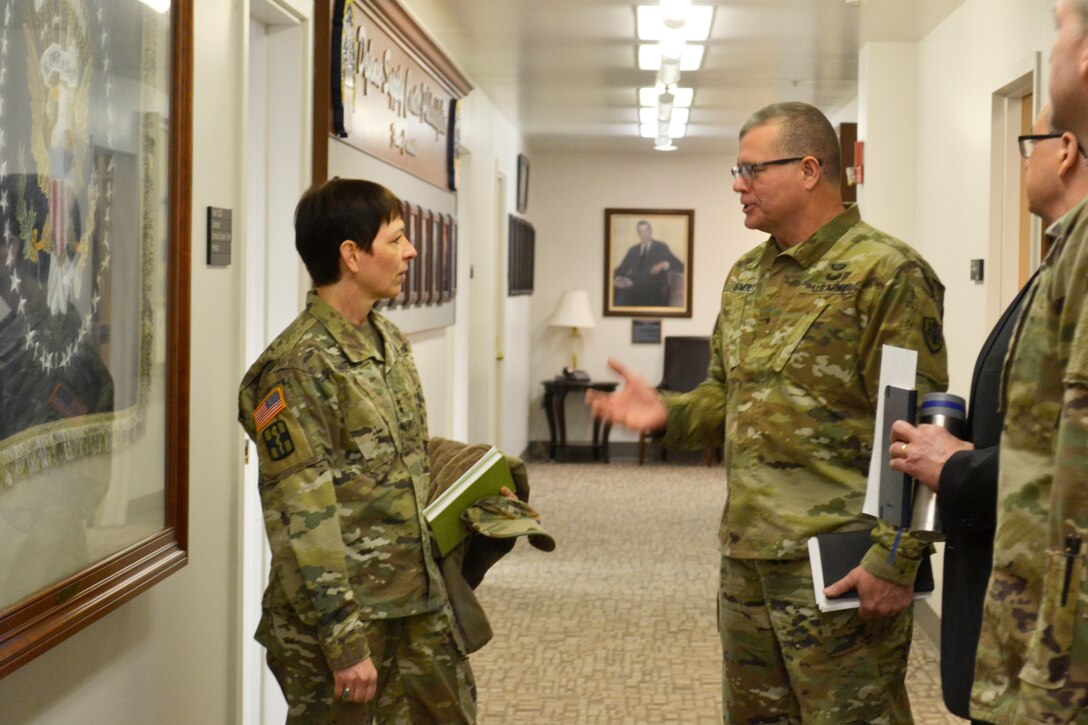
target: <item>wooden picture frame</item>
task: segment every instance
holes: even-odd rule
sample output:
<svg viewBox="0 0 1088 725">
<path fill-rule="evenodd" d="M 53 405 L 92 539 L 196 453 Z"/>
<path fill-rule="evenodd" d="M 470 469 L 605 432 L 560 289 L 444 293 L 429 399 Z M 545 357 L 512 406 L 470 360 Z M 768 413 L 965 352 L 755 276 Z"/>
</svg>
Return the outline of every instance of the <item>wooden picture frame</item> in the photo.
<svg viewBox="0 0 1088 725">
<path fill-rule="evenodd" d="M 414 261 L 408 264 L 410 265 L 400 293 L 395 300 L 391 300 L 391 305 L 396 308 L 402 308 L 407 307 L 410 303 L 412 290 L 413 272 L 412 268 Z M 414 245 L 415 241 L 412 235 L 411 218 L 411 211 L 412 205 L 406 200 L 401 200 L 401 217 L 404 224 L 404 233 L 408 240 Z"/>
<path fill-rule="evenodd" d="M 603 315 L 608 316 L 653 317 L 691 317 L 694 210 L 632 209 L 605 209 L 604 287 Z"/>
<path fill-rule="evenodd" d="M 454 252 L 452 244 L 452 217 L 448 214 L 440 214 L 441 228 L 442 268 L 440 291 L 440 302 L 447 302 L 451 300 L 453 292 L 452 285 L 454 274 Z"/>
<path fill-rule="evenodd" d="M 434 244 L 433 212 L 428 209 L 421 209 L 421 243 L 418 248 L 417 260 L 420 264 L 422 276 L 421 283 L 421 304 L 431 304 L 434 275 Z"/>
<path fill-rule="evenodd" d="M 0 306 L 10 352 L 11 336 L 23 338 L 23 351 L 0 364 L 0 458 L 0 677 L 5 676 L 186 565 L 188 544 L 188 479 L 193 35 L 192 0 L 173 0 L 169 14 L 159 14 L 143 4 L 82 0 L 57 6 L 15 3 L 0 29 L 0 96 L 6 100 L 0 122 L 7 143 L 0 151 L 0 227 L 10 231 L 0 239 L 9 254 L 0 256 L 0 288 L 12 291 Z M 15 380 L 46 382 L 43 395 L 10 384 Z"/>
<path fill-rule="evenodd" d="M 415 306 L 422 303 L 423 275 L 423 261 L 419 255 L 422 254 L 424 239 L 422 218 L 423 212 L 422 207 L 418 205 L 411 205 L 411 239 L 417 250 L 417 256 L 410 264 L 409 275 L 411 279 L 411 292 L 409 304 Z"/>
<path fill-rule="evenodd" d="M 529 161 L 526 155 L 520 153 L 517 158 L 517 195 L 516 204 L 517 212 L 524 215 L 527 211 L 529 187 Z"/>
<path fill-rule="evenodd" d="M 534 292 L 535 274 L 535 229 L 528 221 L 510 213 L 508 217 L 508 259 L 507 280 L 508 296 L 530 295 Z"/>
<path fill-rule="evenodd" d="M 451 299 L 455 298 L 457 293 L 458 269 L 457 269 L 459 257 L 458 242 L 458 227 L 456 218 L 450 214 L 450 235 L 451 255 L 449 264 L 450 270 L 450 289 Z"/>
<path fill-rule="evenodd" d="M 430 288 L 431 302 L 438 305 L 442 302 L 441 295 L 442 279 L 444 271 L 444 251 L 442 241 L 442 214 L 434 210 L 431 216 L 431 248 L 432 252 L 430 274 Z"/>
</svg>

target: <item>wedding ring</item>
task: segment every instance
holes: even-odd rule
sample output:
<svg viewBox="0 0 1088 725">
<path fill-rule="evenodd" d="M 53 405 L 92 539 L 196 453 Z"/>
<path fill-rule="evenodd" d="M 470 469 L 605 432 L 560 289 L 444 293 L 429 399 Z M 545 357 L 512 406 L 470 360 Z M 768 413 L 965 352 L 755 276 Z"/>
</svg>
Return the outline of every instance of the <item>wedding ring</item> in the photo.
<svg viewBox="0 0 1088 725">
<path fill-rule="evenodd" d="M 350 701 L 352 698 L 352 692 L 350 688 L 346 687 L 342 690 L 341 699 L 344 701 Z"/>
<path fill-rule="evenodd" d="M 899 457 L 902 458 L 907 458 L 907 442 L 901 442 L 900 454 Z"/>
</svg>

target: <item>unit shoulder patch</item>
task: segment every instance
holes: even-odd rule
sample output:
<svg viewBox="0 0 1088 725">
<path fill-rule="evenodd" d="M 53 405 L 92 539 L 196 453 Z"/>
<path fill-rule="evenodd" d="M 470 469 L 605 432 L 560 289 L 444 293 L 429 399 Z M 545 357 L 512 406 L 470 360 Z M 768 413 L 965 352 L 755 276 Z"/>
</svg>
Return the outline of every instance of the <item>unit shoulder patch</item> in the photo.
<svg viewBox="0 0 1088 725">
<path fill-rule="evenodd" d="M 291 455 L 295 450 L 295 445 L 285 421 L 274 421 L 261 432 L 262 441 L 272 461 L 279 461 Z"/>
<path fill-rule="evenodd" d="M 937 354 L 943 347 L 943 338 L 941 324 L 936 318 L 930 317 L 925 317 L 923 321 L 923 337 L 927 347 L 931 353 Z"/>
</svg>

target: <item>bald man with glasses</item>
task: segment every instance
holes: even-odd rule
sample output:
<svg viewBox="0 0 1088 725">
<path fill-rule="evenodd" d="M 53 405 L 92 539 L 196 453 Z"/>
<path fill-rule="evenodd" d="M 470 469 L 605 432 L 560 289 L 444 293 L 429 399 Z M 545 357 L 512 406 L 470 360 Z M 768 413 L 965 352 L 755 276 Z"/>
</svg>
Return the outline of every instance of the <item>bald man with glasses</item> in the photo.
<svg viewBox="0 0 1088 725">
<path fill-rule="evenodd" d="M 993 327 L 978 356 L 972 377 L 966 440 L 959 440 L 942 427 L 930 425 L 915 426 L 900 420 L 892 426 L 891 468 L 905 473 L 936 491 L 946 540 L 944 557 L 941 616 L 941 683 L 945 703 L 951 713 L 967 719 L 984 600 L 993 560 L 999 468 L 1000 438 L 1005 415 L 999 397 L 1002 368 L 1027 291 L 1038 274 L 1037 270 Z M 1088 168 L 1074 136 L 1052 128 L 1049 105 L 1039 113 L 1031 132 L 1018 138 L 1025 169 L 1025 188 L 1029 210 L 1042 219 L 1049 238 L 1059 233 L 1057 221 L 1088 195 Z"/>
<path fill-rule="evenodd" d="M 1064 214 L 1052 228 L 1054 243 L 1029 291 L 1004 365 L 1001 402 L 1005 415 L 1000 444 L 997 520 L 991 580 L 986 593 L 971 701 L 971 716 L 993 723 L 1088 723 L 1088 497 L 1088 197 Z M 1053 9 L 1057 28 L 1050 55 L 1049 90 L 1054 125 L 1082 139 L 1088 138 L 1088 0 L 1058 0 Z M 1027 169 L 1035 168 L 1045 150 L 1057 153 L 1054 140 L 1038 140 Z M 1081 163 L 1081 153 L 1062 148 L 1071 161 Z"/>
<path fill-rule="evenodd" d="M 942 326 L 943 287 L 927 263 L 910 247 L 862 222 L 857 207 L 844 207 L 840 192 L 841 160 L 835 131 L 820 110 L 803 103 L 778 103 L 758 111 L 742 126 L 733 188 L 739 195 L 747 227 L 767 232 L 770 238 L 740 258 L 725 280 L 707 380 L 689 394 L 661 394 L 619 363 L 611 363 L 626 382 L 621 392 L 586 396 L 595 415 L 637 430 L 663 429 L 667 444 L 700 448 L 724 443 L 729 494 L 720 529 L 719 627 L 723 648 L 723 710 L 725 723 L 911 723 L 905 680 L 912 625 L 912 587 L 926 545 L 862 513 L 877 402 L 882 344 L 917 349 L 919 394 L 946 389 L 947 375 Z M 856 588 L 862 602 L 860 609 L 822 613 L 816 604 L 807 552 L 807 540 L 818 533 L 871 529 L 872 546 L 860 565 L 827 590 L 832 597 Z"/>
</svg>

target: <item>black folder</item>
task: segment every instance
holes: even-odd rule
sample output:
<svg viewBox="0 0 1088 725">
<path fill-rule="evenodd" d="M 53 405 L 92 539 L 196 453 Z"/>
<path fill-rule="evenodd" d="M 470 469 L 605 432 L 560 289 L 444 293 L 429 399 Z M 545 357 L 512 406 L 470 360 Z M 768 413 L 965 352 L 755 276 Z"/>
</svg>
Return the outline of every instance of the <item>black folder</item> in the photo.
<svg viewBox="0 0 1088 725">
<path fill-rule="evenodd" d="M 817 535 L 810 540 L 809 548 L 816 598 L 822 612 L 858 607 L 860 602 L 855 589 L 831 600 L 823 594 L 823 588 L 840 580 L 859 564 L 872 545 L 870 530 L 838 532 Z M 921 562 L 915 581 L 915 599 L 922 599 L 931 594 L 934 588 L 934 579 L 929 556 L 927 553 Z"/>
<path fill-rule="evenodd" d="M 898 528 L 906 528 L 910 526 L 912 511 L 913 484 L 909 476 L 891 469 L 889 451 L 891 439 L 886 437 L 884 441 L 875 441 L 874 446 L 880 446 L 881 456 L 878 516 Z M 883 413 L 883 430 L 886 436 L 890 435 L 892 424 L 898 419 L 914 424 L 916 412 L 917 390 L 886 386 Z"/>
</svg>

